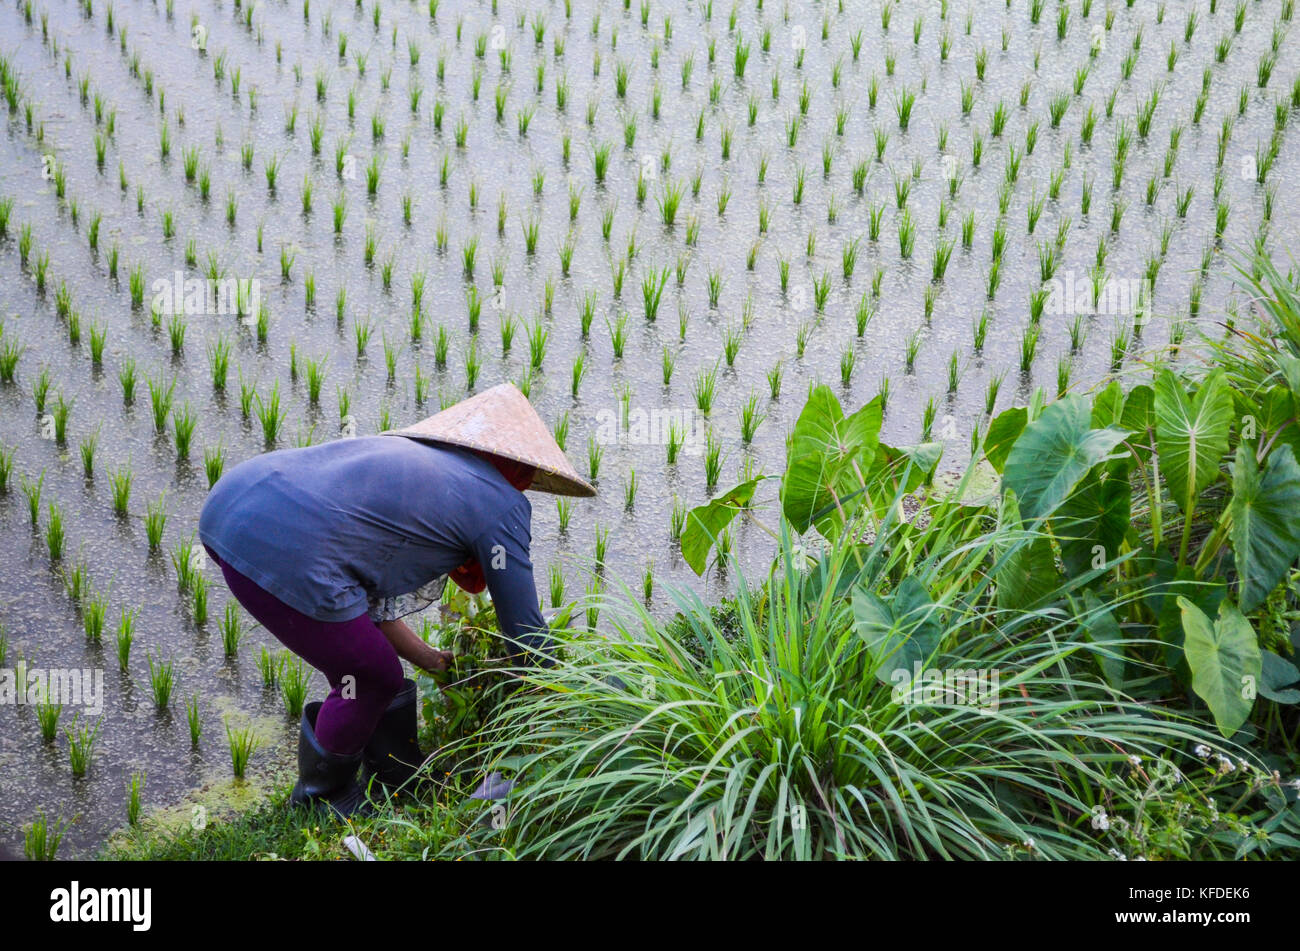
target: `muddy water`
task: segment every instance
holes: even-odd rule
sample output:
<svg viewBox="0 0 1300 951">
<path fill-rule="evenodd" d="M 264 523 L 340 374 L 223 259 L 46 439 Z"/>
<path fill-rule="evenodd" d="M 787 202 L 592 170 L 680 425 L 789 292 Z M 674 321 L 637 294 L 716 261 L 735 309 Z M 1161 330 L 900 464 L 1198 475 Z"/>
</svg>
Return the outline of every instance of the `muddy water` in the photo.
<svg viewBox="0 0 1300 951">
<path fill-rule="evenodd" d="M 1035 360 L 1021 373 L 1021 338 L 1039 282 L 1039 249 L 1069 220 L 1057 278 L 1085 283 L 1117 197 L 1128 205 L 1105 262 L 1112 279 L 1138 283 L 1167 223 L 1172 228 L 1149 311 L 1123 366 L 1164 345 L 1201 279 L 1200 324 L 1211 325 L 1236 298 L 1221 253 L 1199 279 L 1203 247 L 1214 240 L 1217 141 L 1224 116 L 1236 116 L 1223 167 L 1224 248 L 1249 246 L 1260 232 L 1267 186 L 1279 189 L 1266 244 L 1279 252 L 1296 246 L 1297 221 L 1282 198 L 1298 167 L 1291 116 L 1265 187 L 1245 167 L 1273 132 L 1275 102 L 1294 81 L 1293 38 L 1283 36 L 1272 80 L 1257 88 L 1257 63 L 1269 50 L 1281 2 L 1251 2 L 1239 35 L 1228 3 L 1169 4 L 1161 24 L 1154 4 L 1116 5 L 1110 30 L 1099 2 L 1058 41 L 1054 6 L 1034 26 L 1022 4 L 962 4 L 895 4 L 885 32 L 878 3 L 737 5 L 734 32 L 725 4 L 653 0 L 643 28 L 640 4 L 539 3 L 474 3 L 382 4 L 376 29 L 372 5 L 296 3 L 245 6 L 141 2 L 84 8 L 51 0 L 0 8 L 0 49 L 17 71 L 35 120 L 7 113 L 0 143 L 0 197 L 15 201 L 8 235 L 0 240 L 0 307 L 5 337 L 26 345 L 13 385 L 0 385 L 0 442 L 14 450 L 14 486 L 0 498 L 0 615 L 10 642 L 5 663 L 104 669 L 107 701 L 89 776 L 71 777 L 65 738 L 43 745 L 31 706 L 0 710 L 0 836 L 12 847 L 37 811 L 69 820 L 63 853 L 89 853 L 123 818 L 130 773 L 146 771 L 145 807 L 175 803 L 183 791 L 230 775 L 223 720 L 249 717 L 267 739 L 251 770 L 262 777 L 290 754 L 293 730 L 276 695 L 262 688 L 254 657 L 268 635 L 254 629 L 234 662 L 224 660 L 215 620 L 195 626 L 167 553 L 190 539 L 207 486 L 203 450 L 223 446 L 230 465 L 266 449 L 257 420 L 240 417 L 240 376 L 265 396 L 277 381 L 288 412 L 278 446 L 342 436 L 337 389 L 347 390 L 356 433 L 417 419 L 465 395 L 469 323 L 462 247 L 477 239 L 474 283 L 484 300 L 476 344 L 482 366 L 475 390 L 524 377 L 534 321 L 550 334 L 529 395 L 549 423 L 569 414 L 567 450 L 584 473 L 589 437 L 603 446 L 598 500 L 578 503 L 565 534 L 551 499 L 536 499 L 534 533 L 541 596 L 550 564 L 563 565 L 567 598 L 582 594 L 598 530 L 610 531 L 609 574 L 634 586 L 651 563 L 658 583 L 724 591 L 735 578 L 693 578 L 668 534 L 671 504 L 706 501 L 705 457 L 691 446 L 669 467 L 661 433 L 611 433 L 625 391 L 633 422 L 695 412 L 692 382 L 718 364 L 717 398 L 707 419 L 724 451 L 723 488 L 742 471 L 779 471 L 787 432 L 812 381 L 828 382 L 848 407 L 862 404 L 889 378 L 886 440 L 917 442 L 928 399 L 951 466 L 961 465 L 991 378 L 1003 376 L 999 408 L 1055 385 L 1075 313 L 1048 305 Z M 180 353 L 148 315 L 156 283 L 203 277 L 210 257 L 224 276 L 257 281 L 271 316 L 264 341 L 233 313 L 190 314 Z M 175 406 L 188 403 L 199 419 L 189 461 L 178 461 L 170 435 L 154 432 L 147 379 L 175 380 Z M 110 603 L 104 646 L 88 645 L 61 571 L 80 560 Z M 1112 333 L 1132 315 L 1088 314 L 1072 384 L 1088 387 L 1110 372 Z M 44 437 L 30 389 L 43 366 L 72 407 L 65 446 Z M 1122 186 L 1110 188 L 1116 130 L 1159 83 L 1163 91 L 1147 139 L 1134 134 Z M 1010 145 L 1023 157 L 1006 213 L 1007 244 L 995 299 L 984 291 Z M 175 660 L 180 685 L 169 712 L 157 714 L 149 694 L 147 653 Z M 911 258 L 900 257 L 894 181 L 920 165 L 907 202 L 917 233 Z M 139 610 L 138 638 L 127 672 L 119 675 L 111 635 L 121 609 Z M 653 323 L 643 313 L 641 280 L 689 255 L 682 284 L 671 274 Z M 52 566 L 42 536 L 50 500 L 62 507 L 70 551 Z M 135 475 L 129 517 L 113 515 L 108 471 L 128 464 Z M 206 353 L 220 336 L 233 348 L 227 391 L 213 392 Z M 32 530 L 17 479 L 45 472 L 40 532 Z M 149 552 L 142 516 L 162 496 L 169 516 L 162 551 Z M 740 526 L 734 547 L 751 570 L 768 554 L 761 530 Z M 656 200 L 666 179 L 686 186 L 674 226 L 664 226 Z M 739 411 L 752 393 L 766 416 L 751 446 L 741 443 Z M 1048 101 L 1091 64 L 1058 129 L 1051 126 Z M 1072 161 L 1030 235 L 1026 211 L 1066 159 Z M 74 346 L 54 299 L 65 282 L 84 329 Z M 196 149 L 212 180 L 208 199 L 185 177 L 185 150 Z M 205 727 L 199 748 L 191 749 L 182 703 L 197 693 Z M 309 401 L 302 360 L 326 360 L 320 405 Z M 412 277 L 424 274 L 422 340 L 411 340 Z M 857 337 L 853 311 L 882 272 L 867 332 Z M 124 405 L 117 371 L 130 358 L 140 370 L 135 403 Z M 637 249 L 616 298 L 611 271 L 635 234 Z M 932 283 L 932 253 L 945 240 L 955 244 L 944 278 Z M 78 445 L 97 433 L 95 477 L 84 478 Z M 906 89 L 917 95 L 908 130 L 901 130 L 893 106 Z M 127 275 L 138 266 L 146 282 L 145 307 L 132 308 Z M 92 365 L 89 326 L 107 329 L 103 367 Z M 598 301 L 589 338 L 580 334 L 580 304 L 589 291 Z M 498 326 L 505 313 L 520 322 L 510 353 L 503 355 Z M 1162 172 L 1173 125 L 1185 127 L 1169 179 Z M 625 352 L 616 359 L 609 326 L 627 311 Z M 937 223 L 952 171 L 962 178 L 942 230 Z M 1091 146 L 1080 143 L 1080 122 L 1089 103 L 1098 114 Z M 446 368 L 437 367 L 433 343 L 440 325 L 451 338 Z M 593 150 L 611 145 L 606 182 L 593 178 Z M 982 351 L 974 349 L 972 327 L 986 305 L 990 324 Z M 582 353 L 588 367 L 576 398 L 570 394 L 571 364 Z M 1207 66 L 1212 77 L 1201 123 L 1191 117 Z M 854 274 L 844 279 L 841 250 L 861 238 Z M 779 361 L 784 373 L 780 399 L 770 400 L 766 375 Z M 879 242 L 868 239 L 868 208 L 884 205 Z M 366 354 L 357 356 L 354 322 L 374 326 Z M 734 75 L 737 35 L 751 47 L 742 79 Z M 102 170 L 93 144 L 115 112 Z M 823 314 L 815 312 L 813 282 L 830 274 Z M 1140 29 L 1142 49 L 1128 81 L 1120 73 Z M 49 255 L 47 290 L 35 289 L 35 259 Z M 32 262 L 20 264 L 21 226 L 32 227 Z M 864 195 L 853 191 L 852 166 L 869 160 Z M 722 355 L 728 330 L 742 340 L 732 367 Z M 535 216 L 541 231 L 529 255 L 522 222 Z M 1194 187 L 1186 218 L 1175 214 L 1176 191 Z M 383 338 L 399 349 L 393 379 L 386 374 Z M 368 195 L 365 167 L 378 156 L 379 190 Z M 961 246 L 961 221 L 975 213 L 973 248 Z M 1008 112 L 1002 137 L 989 133 L 998 101 Z M 857 354 L 849 386 L 839 374 L 845 348 Z M 875 161 L 874 128 L 889 132 L 883 163 Z M 211 617 L 219 617 L 226 593 L 213 577 Z M 1196 6 L 1201 22 L 1185 43 L 1185 9 Z M 331 205 L 342 194 L 348 211 L 337 235 Z M 425 404 L 416 403 L 416 370 L 430 380 Z M 663 348 L 677 360 L 670 384 L 663 384 Z M 962 371 L 955 394 L 947 393 L 952 354 Z M 1164 183 L 1152 208 L 1144 199 L 1152 175 Z M 963 82 L 976 88 L 970 116 L 961 109 Z M 94 214 L 102 215 L 98 252 L 88 246 Z M 635 470 L 639 488 L 628 510 L 623 486 Z M 1226 61 L 1215 64 L 1214 45 L 1234 35 Z M 320 116 L 322 151 L 312 154 L 310 127 Z M 717 307 L 709 304 L 709 274 L 722 280 Z M 1080 210 L 1086 180 L 1095 181 L 1089 215 Z M 57 197 L 53 163 L 66 173 L 66 196 Z M 534 44 L 533 16 L 546 17 L 543 44 Z M 970 161 L 976 132 L 985 138 L 980 166 Z M 278 160 L 277 188 L 269 190 L 264 166 Z M 310 177 L 314 207 L 305 213 L 300 191 Z M 500 123 L 493 102 L 499 83 L 507 89 Z M 120 248 L 118 277 L 109 276 L 109 248 Z M 504 262 L 501 292 L 494 291 L 492 261 Z M 914 334 L 921 342 L 909 373 L 905 353 Z M 729 158 L 720 153 L 723 126 L 733 130 Z M 564 112 L 555 103 L 560 77 L 569 88 Z M 619 63 L 629 70 L 624 97 L 616 90 Z M 800 203 L 792 201 L 798 168 L 806 175 Z M 984 80 L 975 80 L 979 50 L 988 50 Z M 625 119 L 636 116 L 635 141 L 625 145 Z M 496 228 L 500 196 L 508 207 L 504 233 Z M 569 184 L 582 196 L 571 221 Z M 574 246 L 567 276 L 558 250 Z M 159 154 L 165 122 L 172 154 Z M 777 262 L 790 261 L 784 292 Z M 524 136 L 519 110 L 534 109 Z M 282 279 L 281 249 L 294 260 Z"/>
</svg>

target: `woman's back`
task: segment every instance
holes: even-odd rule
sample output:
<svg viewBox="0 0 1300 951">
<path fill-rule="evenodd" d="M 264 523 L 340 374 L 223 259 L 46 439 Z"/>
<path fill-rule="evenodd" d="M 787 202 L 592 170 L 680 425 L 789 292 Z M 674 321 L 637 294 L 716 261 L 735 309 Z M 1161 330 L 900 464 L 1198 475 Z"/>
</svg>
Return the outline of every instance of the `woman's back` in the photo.
<svg viewBox="0 0 1300 951">
<path fill-rule="evenodd" d="M 337 440 L 314 446 L 273 451 L 250 459 L 229 470 L 212 489 L 200 518 L 199 535 L 222 559 L 291 606 L 319 620 L 345 620 L 364 611 L 368 597 L 390 597 L 410 591 L 457 566 L 476 553 L 476 542 L 489 527 L 528 548 L 531 507 L 523 494 L 505 482 L 490 463 L 462 449 L 391 436 L 374 436 Z"/>
</svg>

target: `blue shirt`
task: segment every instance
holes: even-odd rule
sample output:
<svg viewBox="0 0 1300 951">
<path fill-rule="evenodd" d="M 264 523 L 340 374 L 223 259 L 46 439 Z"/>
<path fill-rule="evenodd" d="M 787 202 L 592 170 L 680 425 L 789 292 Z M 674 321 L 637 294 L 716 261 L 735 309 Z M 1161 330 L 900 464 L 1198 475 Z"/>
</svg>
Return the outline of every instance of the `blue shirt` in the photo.
<svg viewBox="0 0 1300 951">
<path fill-rule="evenodd" d="M 526 496 L 508 483 L 490 462 L 459 448 L 401 437 L 381 435 L 337 440 L 313 446 L 272 451 L 244 461 L 224 474 L 210 492 L 199 519 L 199 538 L 225 562 L 288 605 L 318 621 L 346 621 L 366 613 L 369 600 L 407 594 L 474 557 L 482 567 L 503 634 L 514 640 L 537 643 L 527 635 L 545 629 L 537 599 L 529 551 L 531 506 Z"/>
</svg>

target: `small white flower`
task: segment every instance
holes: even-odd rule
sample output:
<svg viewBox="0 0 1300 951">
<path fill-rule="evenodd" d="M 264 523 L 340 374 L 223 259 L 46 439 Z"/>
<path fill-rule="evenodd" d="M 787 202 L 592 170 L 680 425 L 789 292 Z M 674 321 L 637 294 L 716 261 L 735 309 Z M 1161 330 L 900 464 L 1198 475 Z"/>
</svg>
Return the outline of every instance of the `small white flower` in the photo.
<svg viewBox="0 0 1300 951">
<path fill-rule="evenodd" d="M 1194 747 L 1193 753 L 1199 758 L 1206 759 L 1211 755 L 1211 749 L 1207 746 L 1203 744 L 1199 744 Z"/>
<path fill-rule="evenodd" d="M 1118 861 L 1127 861 L 1127 857 L 1117 850 L 1112 848 L 1108 850 L 1108 854 L 1114 859 Z"/>
<path fill-rule="evenodd" d="M 1032 838 L 1028 838 L 1023 843 L 1025 848 L 1033 852 L 1036 848 L 1034 840 Z"/>
<path fill-rule="evenodd" d="M 1136 768 L 1140 766 L 1141 760 L 1139 756 L 1134 754 L 1129 756 L 1128 759 L 1131 765 Z"/>
</svg>

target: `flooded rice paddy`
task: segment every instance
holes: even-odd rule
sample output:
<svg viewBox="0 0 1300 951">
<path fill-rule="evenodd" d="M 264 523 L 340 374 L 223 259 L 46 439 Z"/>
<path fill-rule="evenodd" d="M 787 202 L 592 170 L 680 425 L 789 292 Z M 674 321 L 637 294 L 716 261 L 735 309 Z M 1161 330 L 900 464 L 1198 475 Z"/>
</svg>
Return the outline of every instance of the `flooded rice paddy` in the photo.
<svg viewBox="0 0 1300 951">
<path fill-rule="evenodd" d="M 126 819 L 132 775 L 141 775 L 144 810 L 175 805 L 186 791 L 231 778 L 226 724 L 261 737 L 247 774 L 265 783 L 291 758 L 296 726 L 258 666 L 269 635 L 251 628 L 230 657 L 221 632 L 228 594 L 210 565 L 188 590 L 178 582 L 212 476 L 265 449 L 375 433 L 507 380 L 523 388 L 601 495 L 563 512 L 549 496 L 534 499 L 534 559 L 542 601 L 582 597 L 600 539 L 608 575 L 640 591 L 653 575 L 652 611 L 669 612 L 668 584 L 723 594 L 736 578 L 693 575 L 676 552 L 673 518 L 747 475 L 781 470 L 786 435 L 812 382 L 830 383 L 847 407 L 888 392 L 883 438 L 896 444 L 943 440 L 946 467 L 960 467 L 989 410 L 1098 381 L 1249 306 L 1234 294 L 1229 252 L 1257 244 L 1293 250 L 1299 225 L 1289 200 L 1298 162 L 1294 3 L 1278 0 L 1211 3 L 869 0 L 552 2 L 5 0 L 0 9 L 6 102 L 0 105 L 0 440 L 8 483 L 0 498 L 0 669 L 100 671 L 102 713 L 66 703 L 48 743 L 35 704 L 0 706 L 0 844 L 17 851 L 36 816 L 67 822 L 62 854 L 89 854 Z M 756 572 L 771 552 L 762 531 L 738 525 L 732 549 Z M 88 770 L 74 775 L 75 734 L 99 725 Z M 176 681 L 167 703 L 157 703 L 168 663 Z M 119 648 L 123 615 L 135 641 Z"/>
</svg>

